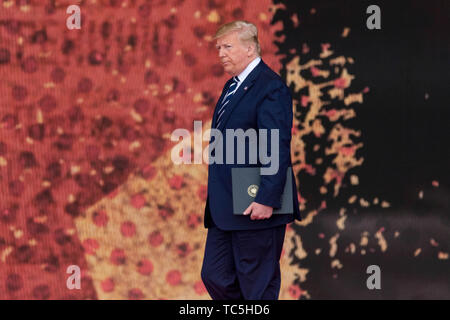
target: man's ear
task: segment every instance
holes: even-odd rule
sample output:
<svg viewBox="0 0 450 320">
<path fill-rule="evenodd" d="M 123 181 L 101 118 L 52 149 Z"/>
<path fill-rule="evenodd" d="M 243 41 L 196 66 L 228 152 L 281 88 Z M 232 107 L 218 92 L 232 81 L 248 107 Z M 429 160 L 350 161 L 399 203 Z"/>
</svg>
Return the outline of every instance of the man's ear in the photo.
<svg viewBox="0 0 450 320">
<path fill-rule="evenodd" d="M 256 49 L 254 45 L 253 44 L 249 44 L 251 45 L 248 45 L 247 49 L 248 57 L 252 56 L 254 52 Z"/>
</svg>

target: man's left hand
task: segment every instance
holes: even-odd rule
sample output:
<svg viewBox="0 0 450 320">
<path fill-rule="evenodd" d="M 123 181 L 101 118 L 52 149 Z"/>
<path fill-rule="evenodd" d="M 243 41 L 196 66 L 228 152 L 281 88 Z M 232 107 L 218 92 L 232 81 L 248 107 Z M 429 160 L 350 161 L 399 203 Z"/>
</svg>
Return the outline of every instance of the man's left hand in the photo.
<svg viewBox="0 0 450 320">
<path fill-rule="evenodd" d="M 261 220 L 270 218 L 273 212 L 273 208 L 272 207 L 261 204 L 254 202 L 252 202 L 249 206 L 244 212 L 245 213 L 242 214 L 247 215 L 251 214 L 250 218 L 252 219 L 250 220 Z"/>
</svg>

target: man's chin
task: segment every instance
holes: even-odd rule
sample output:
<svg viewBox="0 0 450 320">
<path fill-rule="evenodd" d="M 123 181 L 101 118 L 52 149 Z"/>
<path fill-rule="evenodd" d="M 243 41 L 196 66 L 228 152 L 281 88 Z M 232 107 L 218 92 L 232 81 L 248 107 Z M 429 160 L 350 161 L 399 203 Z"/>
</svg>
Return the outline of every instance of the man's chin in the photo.
<svg viewBox="0 0 450 320">
<path fill-rule="evenodd" d="M 235 75 L 232 69 L 230 68 L 225 67 L 224 70 L 226 73 L 232 76 L 234 76 Z"/>
</svg>

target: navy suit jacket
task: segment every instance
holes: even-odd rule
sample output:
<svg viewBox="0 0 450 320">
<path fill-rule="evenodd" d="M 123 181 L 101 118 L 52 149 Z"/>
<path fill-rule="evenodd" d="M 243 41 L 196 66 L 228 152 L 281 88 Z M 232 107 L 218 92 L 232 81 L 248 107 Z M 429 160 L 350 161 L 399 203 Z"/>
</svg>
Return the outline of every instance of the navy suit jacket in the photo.
<svg viewBox="0 0 450 320">
<path fill-rule="evenodd" d="M 272 70 L 261 60 L 257 66 L 252 70 L 241 84 L 230 100 L 218 128 L 215 128 L 217 113 L 224 95 L 232 82 L 232 78 L 228 80 L 216 105 L 211 127 L 221 131 L 223 151 L 223 164 L 210 163 L 208 167 L 208 187 L 204 223 L 206 228 L 211 227 L 211 218 L 221 230 L 252 230 L 273 227 L 291 222 L 295 219 L 301 220 L 298 201 L 295 177 L 292 173 L 293 204 L 294 214 L 273 214 L 270 218 L 261 220 L 251 220 L 249 215 L 233 215 L 231 168 L 236 167 L 270 167 L 272 164 L 262 164 L 258 155 L 256 164 L 250 164 L 249 157 L 249 139 L 245 138 L 245 164 L 237 164 L 237 143 L 235 138 L 234 145 L 234 164 L 227 164 L 226 157 L 226 148 L 227 142 L 226 129 L 241 129 L 245 131 L 252 128 L 258 133 L 258 129 L 267 129 L 268 133 L 267 153 L 272 156 L 270 129 L 279 129 L 279 168 L 277 173 L 272 175 L 261 175 L 261 182 L 256 196 L 253 201 L 276 208 L 281 207 L 281 195 L 285 185 L 287 168 L 292 165 L 290 148 L 293 116 L 292 99 L 289 89 L 277 73 Z M 211 142 L 215 141 L 215 137 L 211 135 L 210 147 L 211 154 L 215 156 L 215 151 L 211 146 Z M 256 149 L 259 156 L 259 138 Z"/>
</svg>

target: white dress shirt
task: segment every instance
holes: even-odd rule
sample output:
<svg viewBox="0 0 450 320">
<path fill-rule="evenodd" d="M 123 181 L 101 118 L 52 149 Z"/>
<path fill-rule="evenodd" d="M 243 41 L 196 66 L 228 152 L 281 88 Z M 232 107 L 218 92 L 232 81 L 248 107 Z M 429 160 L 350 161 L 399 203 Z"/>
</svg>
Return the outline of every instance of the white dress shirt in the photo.
<svg viewBox="0 0 450 320">
<path fill-rule="evenodd" d="M 239 82 L 238 81 L 236 90 L 238 89 L 240 85 L 251 72 L 259 63 L 261 60 L 261 58 L 260 57 L 256 57 L 255 59 L 250 62 L 247 66 L 238 76 Z"/>
</svg>

